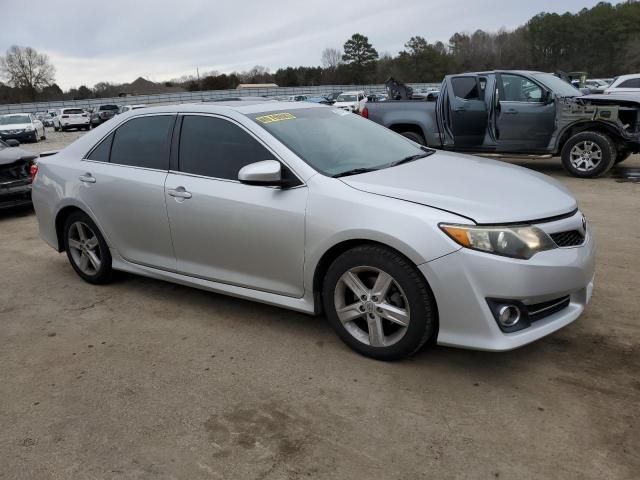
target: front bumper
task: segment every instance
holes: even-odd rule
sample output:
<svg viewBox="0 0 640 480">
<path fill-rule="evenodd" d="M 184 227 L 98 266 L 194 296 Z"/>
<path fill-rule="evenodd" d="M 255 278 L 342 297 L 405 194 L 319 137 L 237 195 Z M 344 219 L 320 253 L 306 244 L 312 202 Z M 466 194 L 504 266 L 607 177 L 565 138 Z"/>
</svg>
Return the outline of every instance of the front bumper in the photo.
<svg viewBox="0 0 640 480">
<path fill-rule="evenodd" d="M 0 131 L 0 139 L 3 140 L 14 139 L 22 142 L 25 141 L 29 141 L 34 139 L 37 133 L 33 130 L 31 131 Z"/>
<path fill-rule="evenodd" d="M 437 342 L 442 345 L 493 351 L 511 350 L 539 339 L 565 326 L 578 318 L 591 298 L 595 268 L 595 247 L 591 232 L 587 231 L 585 241 L 580 247 L 560 248 L 538 253 L 528 260 L 519 260 L 476 251 L 463 248 L 453 253 L 418 266 L 429 283 L 435 296 L 439 315 L 439 330 Z M 499 327 L 487 303 L 487 298 L 513 299 L 531 305 L 558 299 L 569 295 L 568 306 L 533 323 L 527 328 L 511 333 L 504 333 Z"/>
<path fill-rule="evenodd" d="M 10 208 L 32 204 L 31 193 L 31 184 L 24 181 L 16 181 L 14 182 L 6 182 L 4 183 L 0 182 L 0 210 Z"/>
</svg>

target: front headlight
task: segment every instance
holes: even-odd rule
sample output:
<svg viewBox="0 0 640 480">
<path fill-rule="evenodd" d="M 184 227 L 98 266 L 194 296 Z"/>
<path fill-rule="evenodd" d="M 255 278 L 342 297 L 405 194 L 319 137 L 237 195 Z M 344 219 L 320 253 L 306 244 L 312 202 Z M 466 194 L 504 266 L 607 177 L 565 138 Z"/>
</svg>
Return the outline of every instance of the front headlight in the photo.
<svg viewBox="0 0 640 480">
<path fill-rule="evenodd" d="M 494 226 L 488 227 L 464 225 L 440 224 L 440 228 L 457 243 L 467 248 L 514 258 L 529 259 L 537 252 L 557 248 L 552 239 L 542 230 L 534 226 Z"/>
<path fill-rule="evenodd" d="M 30 132 L 34 130 L 34 127 L 32 125 L 28 125 L 25 129 L 25 131 Z"/>
</svg>

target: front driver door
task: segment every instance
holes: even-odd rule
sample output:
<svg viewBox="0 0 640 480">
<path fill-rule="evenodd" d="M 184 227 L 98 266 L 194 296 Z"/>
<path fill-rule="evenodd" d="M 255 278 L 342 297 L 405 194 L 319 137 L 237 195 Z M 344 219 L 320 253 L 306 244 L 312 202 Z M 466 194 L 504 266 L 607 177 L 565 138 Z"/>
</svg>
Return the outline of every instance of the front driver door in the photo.
<svg viewBox="0 0 640 480">
<path fill-rule="evenodd" d="M 277 157 L 240 125 L 223 117 L 196 114 L 183 116 L 181 124 L 177 171 L 171 171 L 167 178 L 165 188 L 167 208 L 179 273 L 234 285 L 296 297 L 303 296 L 304 239 L 307 187 L 300 182 L 299 186 L 287 189 L 248 185 L 238 182 L 238 172 L 244 165 Z"/>
<path fill-rule="evenodd" d="M 555 103 L 546 101 L 545 91 L 540 85 L 521 75 L 501 73 L 497 75 L 497 86 L 498 104 L 496 110 L 496 133 L 499 151 L 535 151 L 544 149 L 548 145 L 555 128 L 555 116 L 556 110 Z"/>
<path fill-rule="evenodd" d="M 488 110 L 484 95 L 486 83 L 486 78 L 481 78 L 476 75 L 461 75 L 446 77 L 447 87 L 448 128 L 450 136 L 453 137 L 453 146 L 457 148 L 472 149 L 483 145 L 488 123 Z"/>
</svg>

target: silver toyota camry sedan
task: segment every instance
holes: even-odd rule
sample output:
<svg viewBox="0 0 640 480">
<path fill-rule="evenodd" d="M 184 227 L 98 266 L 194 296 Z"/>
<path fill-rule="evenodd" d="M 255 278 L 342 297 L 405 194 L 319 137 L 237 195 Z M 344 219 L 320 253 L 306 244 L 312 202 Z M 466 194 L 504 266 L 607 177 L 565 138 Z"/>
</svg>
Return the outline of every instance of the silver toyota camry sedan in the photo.
<svg viewBox="0 0 640 480">
<path fill-rule="evenodd" d="M 41 159 L 32 192 L 42 238 L 60 253 L 64 251 L 80 278 L 95 284 L 106 283 L 116 269 L 313 314 L 324 313 L 343 342 L 362 354 L 387 361 L 409 356 L 428 343 L 496 351 L 513 349 L 543 337 L 574 321 L 584 310 L 592 294 L 594 270 L 594 242 L 589 227 L 573 196 L 562 186 L 546 176 L 509 164 L 425 148 L 379 125 L 339 109 L 311 104 L 261 101 L 154 107 L 127 112 L 91 131 L 58 154 Z"/>
</svg>

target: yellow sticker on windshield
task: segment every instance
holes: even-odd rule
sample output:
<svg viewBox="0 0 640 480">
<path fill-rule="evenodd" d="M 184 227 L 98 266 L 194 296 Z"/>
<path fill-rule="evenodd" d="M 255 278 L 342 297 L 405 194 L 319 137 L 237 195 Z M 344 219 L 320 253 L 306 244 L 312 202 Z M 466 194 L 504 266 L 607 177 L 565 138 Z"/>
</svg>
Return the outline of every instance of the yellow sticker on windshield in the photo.
<svg viewBox="0 0 640 480">
<path fill-rule="evenodd" d="M 284 112 L 286 113 L 280 113 L 261 116 L 255 118 L 255 120 L 265 124 L 279 121 L 295 119 L 296 117 L 290 113 Z"/>
</svg>

